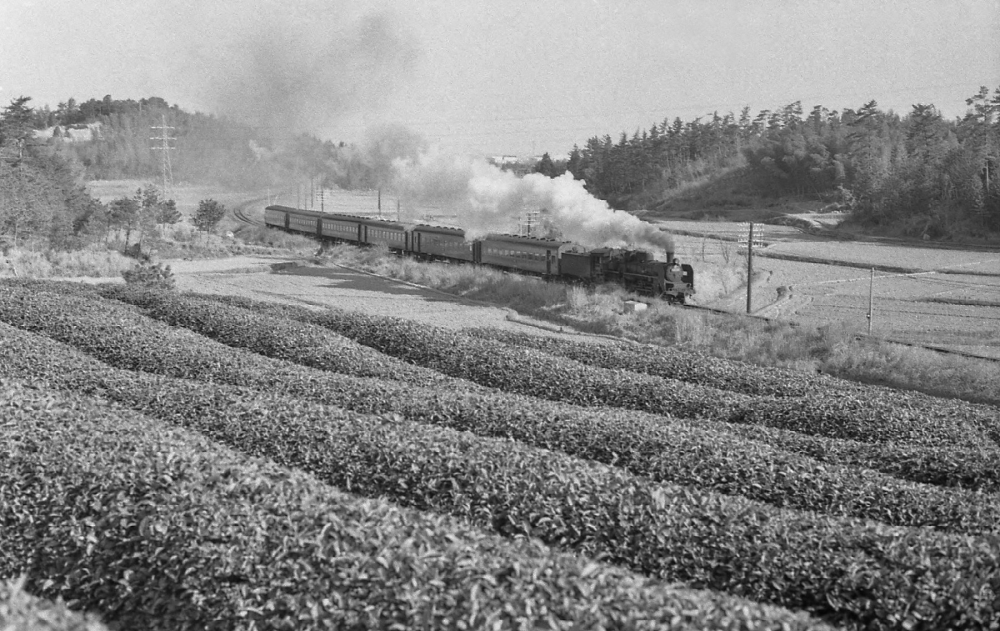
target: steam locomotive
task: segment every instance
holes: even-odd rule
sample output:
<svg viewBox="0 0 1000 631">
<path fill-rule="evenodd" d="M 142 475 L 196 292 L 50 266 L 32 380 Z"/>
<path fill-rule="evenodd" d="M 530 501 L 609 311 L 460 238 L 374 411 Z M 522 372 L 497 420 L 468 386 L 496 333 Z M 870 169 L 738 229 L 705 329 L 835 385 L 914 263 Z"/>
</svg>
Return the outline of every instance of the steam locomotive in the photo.
<svg viewBox="0 0 1000 631">
<path fill-rule="evenodd" d="M 672 252 L 667 252 L 667 262 L 656 261 L 650 252 L 615 248 L 586 249 L 573 243 L 542 238 L 500 234 L 491 234 L 479 239 L 466 240 L 465 231 L 458 228 L 405 223 L 350 215 L 325 213 L 273 205 L 265 208 L 265 224 L 270 227 L 315 236 L 321 239 L 368 245 L 382 245 L 393 251 L 425 259 L 468 262 L 524 273 L 588 284 L 610 282 L 622 285 L 628 290 L 682 304 L 695 292 L 693 266 L 679 263 Z"/>
</svg>

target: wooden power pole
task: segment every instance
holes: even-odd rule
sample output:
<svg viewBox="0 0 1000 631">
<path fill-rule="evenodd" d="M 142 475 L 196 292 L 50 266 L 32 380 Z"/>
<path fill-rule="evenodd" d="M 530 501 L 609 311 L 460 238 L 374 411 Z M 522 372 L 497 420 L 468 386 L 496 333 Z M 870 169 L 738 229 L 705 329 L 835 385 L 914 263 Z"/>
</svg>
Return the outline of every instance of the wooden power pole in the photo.
<svg viewBox="0 0 1000 631">
<path fill-rule="evenodd" d="M 750 221 L 747 246 L 747 290 L 746 313 L 750 314 L 752 310 L 752 284 L 753 262 L 754 223 Z"/>
</svg>

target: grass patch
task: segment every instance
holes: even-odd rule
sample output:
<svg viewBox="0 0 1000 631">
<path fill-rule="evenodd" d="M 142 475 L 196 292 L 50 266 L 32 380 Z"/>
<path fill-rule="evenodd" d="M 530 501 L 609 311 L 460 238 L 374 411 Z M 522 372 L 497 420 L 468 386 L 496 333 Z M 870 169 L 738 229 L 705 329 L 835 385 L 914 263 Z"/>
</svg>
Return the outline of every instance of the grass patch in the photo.
<svg viewBox="0 0 1000 631">
<path fill-rule="evenodd" d="M 201 232 L 185 223 L 157 229 L 156 234 L 149 235 L 142 241 L 142 252 L 159 261 L 170 259 L 212 259 L 243 255 L 265 255 L 282 254 L 308 256 L 316 253 L 317 243 L 309 238 L 259 226 L 242 228 L 232 236 Z M 123 255 L 124 241 L 118 240 L 107 243 L 95 243 L 81 249 L 72 251 L 57 251 L 47 247 L 31 248 L 10 248 L 0 255 L 0 278 L 48 279 L 53 278 L 120 278 L 123 273 L 135 266 L 136 260 Z"/>
<path fill-rule="evenodd" d="M 234 239 L 248 246 L 260 246 L 311 255 L 317 251 L 318 247 L 317 242 L 312 238 L 266 227 L 262 225 L 252 226 L 244 224 L 236 227 L 233 231 Z"/>
<path fill-rule="evenodd" d="M 117 277 L 135 264 L 135 260 L 126 257 L 119 251 L 108 248 L 102 245 L 94 245 L 83 249 L 69 252 L 49 250 L 34 251 L 20 248 L 13 248 L 0 258 L 0 277 L 43 278 L 66 277 Z"/>
<path fill-rule="evenodd" d="M 916 390 L 937 396 L 957 398 L 973 402 L 1000 405 L 1000 364 L 954 355 L 947 355 L 928 350 L 895 344 L 862 342 L 836 348 L 822 364 L 823 370 L 831 374 L 863 382 L 903 389 Z"/>
</svg>

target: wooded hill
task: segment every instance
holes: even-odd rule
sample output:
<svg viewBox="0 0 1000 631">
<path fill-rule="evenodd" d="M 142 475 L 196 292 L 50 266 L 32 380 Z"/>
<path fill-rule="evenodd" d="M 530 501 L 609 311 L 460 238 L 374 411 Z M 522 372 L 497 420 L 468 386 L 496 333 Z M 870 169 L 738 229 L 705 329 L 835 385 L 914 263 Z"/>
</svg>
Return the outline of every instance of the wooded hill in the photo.
<svg viewBox="0 0 1000 631">
<path fill-rule="evenodd" d="M 760 204 L 760 197 L 792 196 L 834 203 L 852 211 L 857 222 L 885 226 L 893 225 L 900 231 L 938 238 L 957 232 L 967 234 L 1000 229 L 1000 86 L 992 93 L 985 87 L 967 100 L 968 111 L 963 117 L 947 121 L 933 105 L 917 104 L 905 115 L 880 109 L 874 100 L 855 110 L 832 111 L 818 104 L 805 114 L 800 101 L 752 116 L 749 110 L 687 121 L 666 119 L 630 136 L 623 132 L 616 143 L 609 135 L 589 139 L 583 148 L 575 147 L 566 166 L 577 178 L 586 179 L 589 191 L 619 208 L 631 210 L 666 208 L 678 191 L 697 187 L 704 197 L 715 197 L 710 203 L 735 206 Z M 728 198 L 711 194 L 722 187 L 730 189 Z"/>
<path fill-rule="evenodd" d="M 115 100 L 108 96 L 78 104 L 71 98 L 54 109 L 30 107 L 30 97 L 18 97 L 0 111 L 0 248 L 41 241 L 56 249 L 74 249 L 106 237 L 110 230 L 132 231 L 136 213 L 120 213 L 115 208 L 137 205 L 154 209 L 144 214 L 152 222 L 173 209 L 170 200 L 161 199 L 150 186 L 118 204 L 104 205 L 91 197 L 82 184 L 91 180 L 126 179 L 160 182 L 164 141 L 154 139 L 166 137 L 173 181 L 182 184 L 203 184 L 255 189 L 288 187 L 290 182 L 314 181 L 316 185 L 354 189 L 374 188 L 383 170 L 357 147 L 320 140 L 310 135 L 269 136 L 247 126 L 212 115 L 189 113 L 156 97 L 138 100 Z"/>
<path fill-rule="evenodd" d="M 200 113 L 190 113 L 157 97 L 137 100 L 116 100 L 107 95 L 101 100 L 92 99 L 78 105 L 73 99 L 59 104 L 55 111 L 46 106 L 31 111 L 30 118 L 34 143 L 58 147 L 58 152 L 81 167 L 87 179 L 158 179 L 161 174 L 163 143 L 160 139 L 166 137 L 174 182 L 254 187 L 287 185 L 290 178 L 313 178 L 327 185 L 348 188 L 370 188 L 376 185 L 374 170 L 357 147 L 325 141 L 306 134 L 277 133 L 272 130 L 259 130 L 222 117 Z M 67 132 L 88 124 L 94 132 L 80 143 Z"/>
</svg>

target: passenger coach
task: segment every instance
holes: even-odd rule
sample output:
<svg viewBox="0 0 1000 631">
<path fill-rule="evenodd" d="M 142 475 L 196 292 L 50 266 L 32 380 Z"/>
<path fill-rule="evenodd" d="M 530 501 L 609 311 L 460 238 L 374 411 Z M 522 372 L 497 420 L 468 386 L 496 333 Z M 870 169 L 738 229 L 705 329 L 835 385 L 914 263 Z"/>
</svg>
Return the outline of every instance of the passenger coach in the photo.
<svg viewBox="0 0 1000 631">
<path fill-rule="evenodd" d="M 563 253 L 577 249 L 572 243 L 512 235 L 490 235 L 476 242 L 477 253 L 476 262 L 545 275 L 559 275 L 559 259 Z"/>
<path fill-rule="evenodd" d="M 410 251 L 423 258 L 436 259 L 455 259 L 474 263 L 474 247 L 473 243 L 466 241 L 464 229 L 423 225 L 418 225 L 412 229 L 411 234 Z"/>
</svg>

